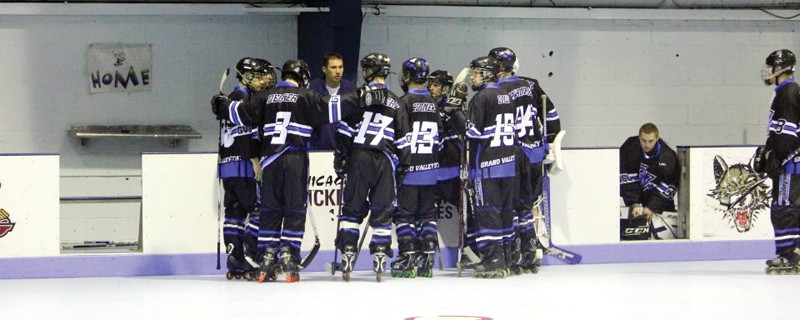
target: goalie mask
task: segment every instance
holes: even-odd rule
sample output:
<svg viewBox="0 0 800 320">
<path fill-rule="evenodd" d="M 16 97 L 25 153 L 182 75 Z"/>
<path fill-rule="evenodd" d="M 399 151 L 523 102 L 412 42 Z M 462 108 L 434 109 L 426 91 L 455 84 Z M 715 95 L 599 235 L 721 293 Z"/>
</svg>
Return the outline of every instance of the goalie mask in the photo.
<svg viewBox="0 0 800 320">
<path fill-rule="evenodd" d="M 421 58 L 415 57 L 402 63 L 402 70 L 399 76 L 399 81 L 404 92 L 408 92 L 408 86 L 410 83 L 419 84 L 424 84 L 427 80 L 429 72 L 429 67 L 427 61 Z"/>
<path fill-rule="evenodd" d="M 364 80 L 368 82 L 372 82 L 375 77 L 380 77 L 385 78 L 389 75 L 390 71 L 390 60 L 387 54 L 379 53 L 371 53 L 366 56 L 360 61 L 360 66 L 362 70 Z"/>
<path fill-rule="evenodd" d="M 310 78 L 310 73 L 309 68 L 306 62 L 300 59 L 295 60 L 287 60 L 283 65 L 281 78 L 284 80 L 287 80 L 287 78 L 292 78 L 297 82 L 299 87 L 306 87 L 307 84 Z"/>
<path fill-rule="evenodd" d="M 276 78 L 273 65 L 267 60 L 256 58 L 244 57 L 236 64 L 237 79 L 247 87 L 251 92 L 255 93 L 275 87 Z"/>
<path fill-rule="evenodd" d="M 490 56 L 475 58 L 470 64 L 469 71 L 470 73 L 471 87 L 473 91 L 478 91 L 484 88 L 487 84 L 492 83 L 497 81 L 497 76 L 501 69 L 500 61 Z"/>
<path fill-rule="evenodd" d="M 793 52 L 787 49 L 773 51 L 766 59 L 766 64 L 762 70 L 762 79 L 767 86 L 777 84 L 777 77 L 783 74 L 793 74 L 795 70 L 796 58 Z"/>
<path fill-rule="evenodd" d="M 433 97 L 437 99 L 442 96 L 446 93 L 449 92 L 454 82 L 453 78 L 448 71 L 441 70 L 436 70 L 431 73 L 428 77 L 428 89 Z"/>
<path fill-rule="evenodd" d="M 516 55 L 512 49 L 504 47 L 498 47 L 493 49 L 489 51 L 489 56 L 495 58 L 500 62 L 501 66 L 501 72 L 512 74 L 516 74 L 518 67 L 518 61 Z"/>
</svg>

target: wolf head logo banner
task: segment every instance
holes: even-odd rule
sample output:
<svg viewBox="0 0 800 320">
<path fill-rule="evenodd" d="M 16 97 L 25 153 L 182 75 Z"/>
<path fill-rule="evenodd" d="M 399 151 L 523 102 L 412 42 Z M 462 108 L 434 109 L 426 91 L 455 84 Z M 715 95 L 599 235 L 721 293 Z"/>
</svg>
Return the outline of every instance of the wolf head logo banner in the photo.
<svg viewBox="0 0 800 320">
<path fill-rule="evenodd" d="M 740 202 L 729 209 L 725 209 L 734 199 L 738 199 L 744 192 L 754 186 L 761 177 L 755 171 L 752 166 L 752 158 L 748 164 L 736 163 L 729 166 L 721 156 L 717 155 L 714 159 L 714 165 L 715 187 L 709 190 L 708 196 L 718 201 L 724 208 L 718 208 L 714 210 L 723 212 L 721 219 L 726 219 L 732 229 L 734 228 L 740 233 L 748 232 L 753 226 L 759 215 L 769 207 L 770 197 L 769 187 L 763 184 L 756 188 Z"/>
</svg>

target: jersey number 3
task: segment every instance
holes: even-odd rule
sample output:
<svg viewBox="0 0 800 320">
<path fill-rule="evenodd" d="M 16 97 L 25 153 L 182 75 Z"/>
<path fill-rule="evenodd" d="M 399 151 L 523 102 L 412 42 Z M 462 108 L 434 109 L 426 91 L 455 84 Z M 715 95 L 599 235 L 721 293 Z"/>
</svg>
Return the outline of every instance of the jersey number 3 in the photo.
<svg viewBox="0 0 800 320">
<path fill-rule="evenodd" d="M 288 132 L 288 127 L 290 123 L 291 119 L 291 112 L 283 111 L 279 111 L 276 115 L 275 127 L 272 138 L 270 144 L 278 145 L 282 145 L 286 143 L 287 136 Z"/>
</svg>

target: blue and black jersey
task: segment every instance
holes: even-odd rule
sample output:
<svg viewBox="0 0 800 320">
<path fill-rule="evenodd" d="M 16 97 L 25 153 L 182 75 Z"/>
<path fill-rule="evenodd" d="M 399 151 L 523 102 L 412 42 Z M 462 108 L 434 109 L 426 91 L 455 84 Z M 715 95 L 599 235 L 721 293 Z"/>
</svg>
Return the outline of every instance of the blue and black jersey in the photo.
<svg viewBox="0 0 800 320">
<path fill-rule="evenodd" d="M 407 165 L 408 171 L 402 183 L 406 185 L 436 185 L 438 181 L 439 159 L 439 154 L 441 146 L 441 135 L 443 128 L 442 119 L 439 113 L 439 108 L 427 89 L 409 89 L 407 94 L 403 95 L 400 99 L 408 117 L 407 125 L 410 130 L 397 145 L 398 149 L 405 159 L 401 159 L 401 162 Z"/>
<path fill-rule="evenodd" d="M 222 108 L 221 112 L 226 115 L 229 121 L 237 125 L 263 125 L 261 129 L 261 167 L 265 168 L 286 151 L 308 151 L 313 126 L 340 121 L 344 116 L 362 113 L 355 94 L 324 96 L 307 88 L 298 88 L 294 83 L 281 81 L 274 88 L 254 95 L 245 100 L 232 102 L 227 108 Z"/>
<path fill-rule="evenodd" d="M 253 163 L 249 160 L 259 156 L 259 148 L 260 144 L 257 126 L 237 125 L 230 121 L 224 120 L 220 129 L 220 138 L 218 166 L 218 172 L 219 178 L 247 177 L 251 178 L 254 177 Z M 238 85 L 228 96 L 232 100 L 242 100 L 247 98 L 251 95 L 248 89 Z"/>
<path fill-rule="evenodd" d="M 544 159 L 547 153 L 547 148 L 542 138 L 542 122 L 540 118 L 539 112 L 541 101 L 536 102 L 538 93 L 534 88 L 534 82 L 520 78 L 516 76 L 511 76 L 499 80 L 498 84 L 502 90 L 507 92 L 515 109 L 515 124 L 516 128 L 517 142 L 521 149 L 525 154 L 529 163 L 541 163 Z"/>
<path fill-rule="evenodd" d="M 383 152 L 391 161 L 394 166 L 400 165 L 400 155 L 397 145 L 405 143 L 405 136 L 409 132 L 407 114 L 398 97 L 387 89 L 387 100 L 386 105 L 375 105 L 367 107 L 361 113 L 345 117 L 338 130 L 339 133 L 349 138 L 351 143 L 351 149 L 374 150 Z M 376 85 L 379 83 L 371 83 L 368 85 Z"/>
<path fill-rule="evenodd" d="M 666 211 L 675 212 L 674 198 L 676 194 L 680 175 L 676 153 L 660 138 L 651 152 L 645 153 L 640 144 L 638 136 L 632 136 L 627 139 L 619 149 L 620 165 L 620 194 L 626 206 L 630 206 L 637 203 L 649 208 L 654 212 L 659 213 Z"/>
<path fill-rule="evenodd" d="M 768 137 L 766 143 L 766 148 L 773 151 L 779 162 L 781 162 L 788 158 L 796 149 L 800 148 L 800 138 L 797 137 L 800 133 L 800 86 L 796 83 L 795 78 L 789 78 L 776 86 L 770 109 L 769 123 L 768 128 Z M 789 161 L 784 167 L 784 173 L 800 173 L 800 164 L 795 161 Z"/>
<path fill-rule="evenodd" d="M 498 85 L 493 83 L 476 93 L 469 102 L 467 118 L 466 133 L 470 149 L 469 156 L 469 171 L 470 179 L 485 179 L 515 177 L 516 173 L 515 166 L 516 143 L 515 122 L 515 109 L 507 93 L 500 89 Z"/>
</svg>

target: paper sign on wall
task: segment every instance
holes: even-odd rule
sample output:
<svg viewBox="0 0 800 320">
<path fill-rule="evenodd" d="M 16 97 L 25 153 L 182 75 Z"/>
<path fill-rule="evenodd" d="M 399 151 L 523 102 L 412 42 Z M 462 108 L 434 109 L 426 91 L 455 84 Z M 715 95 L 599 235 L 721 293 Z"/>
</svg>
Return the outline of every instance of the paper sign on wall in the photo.
<svg viewBox="0 0 800 320">
<path fill-rule="evenodd" d="M 147 91 L 151 90 L 152 50 L 152 45 L 148 44 L 90 44 L 87 55 L 89 72 L 89 87 L 91 93 L 118 92 Z"/>
</svg>

